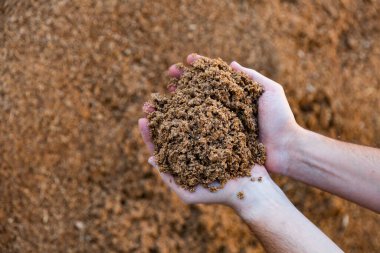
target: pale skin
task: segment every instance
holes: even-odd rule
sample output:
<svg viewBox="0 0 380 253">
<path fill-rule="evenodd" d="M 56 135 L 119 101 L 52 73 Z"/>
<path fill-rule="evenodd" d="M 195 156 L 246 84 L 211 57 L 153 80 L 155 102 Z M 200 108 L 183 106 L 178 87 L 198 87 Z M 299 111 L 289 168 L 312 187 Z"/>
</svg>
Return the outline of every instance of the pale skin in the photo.
<svg viewBox="0 0 380 253">
<path fill-rule="evenodd" d="M 298 125 L 288 103 L 282 86 L 251 69 L 245 68 L 233 61 L 230 66 L 235 70 L 244 72 L 264 87 L 265 92 L 259 100 L 259 119 L 260 141 L 266 146 L 267 158 L 265 166 L 255 166 L 252 170 L 253 183 L 249 178 L 240 178 L 228 182 L 222 190 L 212 193 L 202 187 L 198 186 L 193 193 L 185 190 L 176 185 L 170 174 L 160 173 L 162 179 L 185 203 L 192 204 L 202 203 L 211 204 L 215 203 L 222 204 L 232 207 L 236 212 L 248 225 L 263 245 L 267 252 L 343 252 L 331 240 L 296 209 L 281 190 L 272 180 L 266 170 L 291 177 L 342 197 L 380 213 L 380 151 L 375 149 L 336 141 L 306 130 Z M 152 155 L 154 151 L 154 146 L 150 137 L 147 118 L 138 120 L 143 139 Z M 181 71 L 173 65 L 169 70 L 169 75 L 173 77 L 181 76 Z M 191 64 L 201 56 L 194 54 L 187 56 L 187 63 Z M 155 109 L 150 106 L 144 104 L 144 112 L 149 113 Z M 148 162 L 157 168 L 153 155 Z M 244 193 L 244 199 L 236 198 L 239 191 Z M 175 92 L 175 87 L 170 87 L 169 92 Z M 261 183 L 257 180 L 262 177 Z"/>
</svg>

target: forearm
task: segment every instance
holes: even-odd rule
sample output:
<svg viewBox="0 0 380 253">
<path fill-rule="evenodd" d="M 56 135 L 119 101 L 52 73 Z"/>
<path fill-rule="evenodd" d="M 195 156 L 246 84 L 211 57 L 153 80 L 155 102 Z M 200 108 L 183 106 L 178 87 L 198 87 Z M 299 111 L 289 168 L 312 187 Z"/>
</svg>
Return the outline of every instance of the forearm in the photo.
<svg viewBox="0 0 380 253">
<path fill-rule="evenodd" d="M 291 149 L 289 150 L 290 156 L 289 167 L 286 174 L 291 177 L 342 197 L 378 212 L 380 211 L 380 151 L 376 149 L 337 141 L 309 131 L 302 129 L 295 139 Z"/>
<path fill-rule="evenodd" d="M 251 229 L 262 244 L 267 252 L 317 252 L 342 252 L 338 246 L 305 217 L 289 202 L 286 204 L 270 204 L 270 207 L 266 207 L 265 213 L 259 215 L 255 215 L 251 218 L 245 219 Z"/>
<path fill-rule="evenodd" d="M 233 196 L 233 207 L 242 219 L 246 222 L 268 252 L 342 252 L 339 248 L 325 235 L 305 217 L 298 211 L 281 190 L 267 174 L 267 176 L 260 174 L 254 167 L 253 171 L 258 174 L 253 177 L 263 176 L 261 182 L 249 182 L 244 185 L 244 199 L 238 199 Z"/>
</svg>

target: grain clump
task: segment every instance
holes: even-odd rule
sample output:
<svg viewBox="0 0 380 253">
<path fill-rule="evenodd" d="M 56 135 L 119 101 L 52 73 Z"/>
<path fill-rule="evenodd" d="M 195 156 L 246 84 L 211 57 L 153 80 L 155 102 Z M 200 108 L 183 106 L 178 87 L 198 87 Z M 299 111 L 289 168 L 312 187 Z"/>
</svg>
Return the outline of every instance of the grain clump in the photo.
<svg viewBox="0 0 380 253">
<path fill-rule="evenodd" d="M 230 179 L 250 176 L 252 165 L 257 164 L 263 165 L 265 161 L 265 148 L 258 140 L 258 100 L 263 92 L 262 87 L 247 76 L 246 74 L 234 71 L 229 65 L 220 59 L 201 58 L 190 66 L 180 65 L 183 72 L 180 78 L 171 80 L 170 84 L 176 86 L 176 91 L 170 95 L 152 94 L 151 104 L 156 110 L 148 115 L 149 122 L 155 149 L 155 158 L 161 172 L 172 174 L 176 183 L 187 190 L 194 191 L 197 185 L 201 185 L 212 191 L 220 190 Z M 214 182 L 218 183 L 216 188 Z"/>
</svg>

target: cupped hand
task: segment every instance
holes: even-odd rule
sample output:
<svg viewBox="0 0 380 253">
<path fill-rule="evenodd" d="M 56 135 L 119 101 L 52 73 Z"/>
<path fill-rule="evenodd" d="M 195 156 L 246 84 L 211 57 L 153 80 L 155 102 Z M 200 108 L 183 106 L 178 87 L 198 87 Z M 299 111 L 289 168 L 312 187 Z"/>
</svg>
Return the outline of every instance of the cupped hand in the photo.
<svg viewBox="0 0 380 253">
<path fill-rule="evenodd" d="M 292 149 L 295 138 L 301 135 L 302 128 L 297 124 L 288 102 L 283 88 L 280 84 L 262 75 L 256 71 L 242 66 L 238 63 L 234 61 L 230 65 L 234 70 L 243 72 L 255 81 L 262 85 L 265 91 L 259 99 L 259 111 L 258 115 L 259 121 L 259 135 L 260 141 L 266 146 L 267 159 L 265 165 L 266 169 L 272 172 L 286 175 L 290 165 L 290 152 Z M 177 65 L 172 65 L 169 69 L 169 75 L 177 78 L 181 76 L 182 71 L 175 66 Z M 203 56 L 195 54 L 190 54 L 187 58 L 187 63 L 191 64 Z M 170 86 L 168 91 L 174 92 L 176 87 Z"/>
<path fill-rule="evenodd" d="M 258 115 L 259 121 L 259 137 L 261 142 L 265 145 L 266 149 L 267 158 L 265 166 L 269 171 L 282 174 L 286 174 L 290 165 L 289 164 L 289 152 L 291 149 L 295 137 L 299 135 L 301 128 L 296 122 L 286 97 L 283 87 L 274 81 L 264 76 L 252 69 L 246 68 L 234 61 L 230 65 L 234 70 L 244 72 L 255 81 L 262 85 L 265 91 L 259 99 Z"/>
<path fill-rule="evenodd" d="M 139 126 L 142 137 L 152 156 L 147 161 L 159 172 L 162 179 L 184 202 L 189 204 L 202 203 L 210 204 L 215 203 L 228 205 L 239 211 L 243 217 L 251 214 L 250 208 L 253 202 L 256 210 L 259 210 L 258 206 L 263 205 L 272 201 L 283 201 L 288 202 L 287 198 L 272 180 L 264 167 L 256 165 L 252 168 L 251 177 L 238 178 L 230 181 L 221 189 L 215 192 L 211 192 L 202 186 L 196 186 L 194 193 L 182 188 L 176 184 L 174 178 L 169 174 L 160 172 L 153 156 L 154 148 L 149 129 L 149 123 L 147 118 L 141 118 L 139 121 Z M 177 78 L 181 77 L 182 71 L 174 65 L 169 68 L 169 76 Z M 191 64 L 202 56 L 194 54 L 187 56 L 187 63 Z M 154 111 L 153 107 L 146 103 L 143 107 L 143 111 L 148 114 Z M 175 92 L 176 86 L 168 86 L 169 92 Z M 238 192 L 244 195 L 242 199 L 238 197 Z M 234 69 L 241 71 L 237 67 L 235 62 Z M 268 135 L 271 136 L 269 131 Z M 267 111 L 266 113 L 272 113 Z"/>
<path fill-rule="evenodd" d="M 251 177 L 238 178 L 227 182 L 223 188 L 215 192 L 211 192 L 207 189 L 200 185 L 196 187 L 194 192 L 191 192 L 182 188 L 176 184 L 172 175 L 160 172 L 158 166 L 155 161 L 154 156 L 151 156 L 148 161 L 159 173 L 164 183 L 170 187 L 185 203 L 190 204 L 204 203 L 205 204 L 222 204 L 230 206 L 237 209 L 241 206 L 246 199 L 251 200 L 247 202 L 253 202 L 257 203 L 259 199 L 265 200 L 269 194 L 258 194 L 259 192 L 266 191 L 269 183 L 272 187 L 277 187 L 273 182 L 263 166 L 254 166 L 251 171 Z M 143 139 L 151 154 L 153 154 L 154 146 L 152 142 L 148 126 L 148 121 L 145 117 L 139 120 L 139 126 Z M 242 193 L 244 195 L 243 199 L 238 198 L 238 193 Z"/>
</svg>

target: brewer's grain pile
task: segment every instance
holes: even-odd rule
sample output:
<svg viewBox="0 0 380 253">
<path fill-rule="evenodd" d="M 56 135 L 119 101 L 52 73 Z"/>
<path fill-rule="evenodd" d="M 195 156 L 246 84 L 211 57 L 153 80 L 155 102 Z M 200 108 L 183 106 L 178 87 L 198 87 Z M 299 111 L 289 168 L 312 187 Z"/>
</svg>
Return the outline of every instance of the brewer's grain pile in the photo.
<svg viewBox="0 0 380 253">
<path fill-rule="evenodd" d="M 197 185 L 202 185 L 211 191 L 215 191 L 224 187 L 228 180 L 240 177 L 250 176 L 253 165 L 258 164 L 263 165 L 265 161 L 265 148 L 258 140 L 258 100 L 264 90 L 261 86 L 243 73 L 235 71 L 226 63 L 220 59 L 200 58 L 190 66 L 179 66 L 184 73 L 177 79 L 173 79 L 169 85 L 176 87 L 175 93 L 171 95 L 153 94 L 152 106 L 156 109 L 148 115 L 153 140 L 155 147 L 155 157 L 161 172 L 171 173 L 177 184 L 188 190 L 193 191 Z M 215 187 L 214 183 L 218 181 L 219 185 Z"/>
<path fill-rule="evenodd" d="M 219 206 L 186 206 L 164 186 L 155 172 L 147 163 L 148 156 L 137 128 L 137 119 L 142 116 L 141 107 L 153 92 L 165 93 L 166 79 L 163 74 L 171 64 L 182 61 L 187 54 L 195 52 L 212 57 L 220 57 L 228 62 L 234 60 L 258 70 L 283 84 L 297 119 L 302 125 L 335 138 L 380 147 L 380 120 L 378 116 L 380 81 L 380 32 L 379 27 L 380 13 L 378 1 L 286 1 L 282 0 L 266 1 L 205 1 L 73 0 L 61 1 L 23 0 L 2 0 L 0 7 L 0 252 L 263 252 L 258 242 L 242 222 L 227 208 Z M 377 252 L 380 247 L 380 239 L 377 235 L 380 217 L 355 205 L 290 180 L 281 177 L 278 182 L 298 208 L 347 252 Z"/>
</svg>

